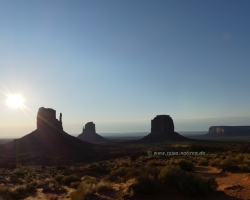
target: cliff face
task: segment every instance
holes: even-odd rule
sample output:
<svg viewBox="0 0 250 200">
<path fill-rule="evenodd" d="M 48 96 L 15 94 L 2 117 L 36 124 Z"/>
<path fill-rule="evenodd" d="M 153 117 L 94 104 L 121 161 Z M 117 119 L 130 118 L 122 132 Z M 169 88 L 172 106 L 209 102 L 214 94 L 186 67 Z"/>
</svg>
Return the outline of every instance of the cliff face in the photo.
<svg viewBox="0 0 250 200">
<path fill-rule="evenodd" d="M 174 130 L 174 123 L 172 118 L 168 115 L 158 115 L 152 120 L 151 121 L 151 133 L 144 137 L 139 141 L 144 142 L 145 142 L 149 143 L 169 141 L 186 141 L 191 140 L 180 135 L 176 132 Z"/>
<path fill-rule="evenodd" d="M 60 113 L 59 119 L 60 120 L 56 119 L 56 111 L 50 108 L 46 108 L 42 107 L 40 108 L 39 108 L 37 116 L 37 130 L 42 131 L 46 131 L 48 129 L 53 128 L 59 131 L 63 131 L 62 122 L 62 114 Z"/>
<path fill-rule="evenodd" d="M 85 130 L 83 126 L 83 130 L 81 134 L 77 136 L 79 137 L 78 138 L 84 141 L 95 143 L 105 143 L 110 142 L 109 140 L 103 137 L 96 133 L 95 124 L 92 122 L 88 122 L 85 126 Z"/>
<path fill-rule="evenodd" d="M 246 136 L 250 135 L 250 126 L 213 126 L 209 128 L 209 132 L 205 135 L 210 136 Z"/>
</svg>

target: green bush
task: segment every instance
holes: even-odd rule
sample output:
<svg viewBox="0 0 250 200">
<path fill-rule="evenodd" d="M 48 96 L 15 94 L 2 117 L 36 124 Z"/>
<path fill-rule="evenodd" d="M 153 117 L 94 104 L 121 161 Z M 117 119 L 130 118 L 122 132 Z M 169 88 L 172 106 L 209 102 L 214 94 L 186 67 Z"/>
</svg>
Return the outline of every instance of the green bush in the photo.
<svg viewBox="0 0 250 200">
<path fill-rule="evenodd" d="M 178 167 L 179 165 L 181 169 L 187 171 L 193 171 L 194 166 L 193 162 L 182 159 L 177 162 Z"/>
</svg>

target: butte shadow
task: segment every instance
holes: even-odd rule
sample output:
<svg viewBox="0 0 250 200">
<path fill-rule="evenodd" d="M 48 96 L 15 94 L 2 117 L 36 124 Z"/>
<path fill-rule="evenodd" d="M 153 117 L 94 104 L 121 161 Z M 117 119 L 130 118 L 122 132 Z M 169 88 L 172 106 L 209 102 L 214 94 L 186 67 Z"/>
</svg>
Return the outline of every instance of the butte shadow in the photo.
<svg viewBox="0 0 250 200">
<path fill-rule="evenodd" d="M 73 164 L 77 162 L 81 162 L 96 161 L 103 159 L 106 155 L 105 150 L 99 146 L 81 140 L 68 134 L 63 130 L 62 121 L 62 115 L 61 113 L 58 121 L 56 118 L 56 111 L 50 108 L 41 107 L 38 111 L 37 118 L 37 129 L 30 133 L 19 139 L 16 139 L 8 143 L 4 144 L 0 146 L 0 165 L 4 165 L 9 164 L 5 162 L 17 164 L 29 164 L 31 165 L 36 164 L 43 165 L 66 164 Z"/>
<path fill-rule="evenodd" d="M 85 129 L 83 126 L 83 130 L 82 132 L 77 138 L 81 139 L 81 140 L 93 143 L 113 143 L 113 142 L 103 137 L 96 133 L 95 124 L 93 122 L 89 122 L 85 125 Z"/>
</svg>

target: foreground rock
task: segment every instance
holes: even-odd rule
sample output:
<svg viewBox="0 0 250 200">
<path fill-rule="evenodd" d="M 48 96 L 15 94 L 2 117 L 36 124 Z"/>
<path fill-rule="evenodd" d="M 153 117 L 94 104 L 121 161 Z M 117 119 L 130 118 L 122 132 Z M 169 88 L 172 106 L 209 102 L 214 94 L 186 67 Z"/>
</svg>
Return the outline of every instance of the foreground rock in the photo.
<svg viewBox="0 0 250 200">
<path fill-rule="evenodd" d="M 250 126 L 212 126 L 209 128 L 209 132 L 205 135 L 208 136 L 250 136 Z"/>
<path fill-rule="evenodd" d="M 84 141 L 90 142 L 93 143 L 106 143 L 110 142 L 109 140 L 103 137 L 96 133 L 95 126 L 96 125 L 92 122 L 88 122 L 85 126 L 85 129 L 83 126 L 83 130 L 81 134 L 77 136 L 79 137 L 78 138 Z"/>
<path fill-rule="evenodd" d="M 182 136 L 178 133 L 174 131 L 174 124 L 172 118 L 168 115 L 158 115 L 152 120 L 151 121 L 151 133 L 139 140 L 139 141 L 143 142 L 152 143 L 156 143 L 168 141 L 191 141 L 193 140 Z"/>
<path fill-rule="evenodd" d="M 76 162 L 84 162 L 90 160 L 96 160 L 101 159 L 104 154 L 104 151 L 98 148 L 98 146 L 83 141 L 64 132 L 62 124 L 62 115 L 61 113 L 58 121 L 56 118 L 56 111 L 50 108 L 43 108 L 43 107 L 39 109 L 37 116 L 37 129 L 29 134 L 26 135 L 20 139 L 16 139 L 6 144 L 0 145 L 0 165 L 4 165 L 12 163 L 17 164 L 31 164 L 29 165 L 38 164 L 43 165 L 66 164 L 72 164 Z"/>
</svg>

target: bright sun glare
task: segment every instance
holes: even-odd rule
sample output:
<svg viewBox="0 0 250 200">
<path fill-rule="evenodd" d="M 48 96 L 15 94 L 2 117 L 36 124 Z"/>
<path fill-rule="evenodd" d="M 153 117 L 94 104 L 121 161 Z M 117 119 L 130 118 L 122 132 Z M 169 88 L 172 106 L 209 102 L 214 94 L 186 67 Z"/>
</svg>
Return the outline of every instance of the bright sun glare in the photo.
<svg viewBox="0 0 250 200">
<path fill-rule="evenodd" d="M 24 107 L 24 103 L 23 105 L 24 99 L 21 95 L 17 94 L 11 94 L 9 95 L 8 96 L 7 103 L 9 107 L 14 108 L 20 108 Z"/>
</svg>

